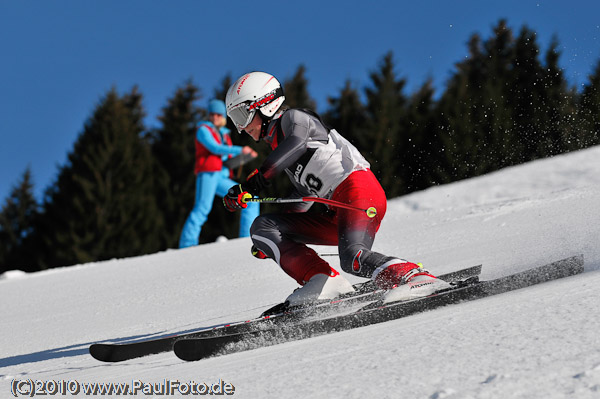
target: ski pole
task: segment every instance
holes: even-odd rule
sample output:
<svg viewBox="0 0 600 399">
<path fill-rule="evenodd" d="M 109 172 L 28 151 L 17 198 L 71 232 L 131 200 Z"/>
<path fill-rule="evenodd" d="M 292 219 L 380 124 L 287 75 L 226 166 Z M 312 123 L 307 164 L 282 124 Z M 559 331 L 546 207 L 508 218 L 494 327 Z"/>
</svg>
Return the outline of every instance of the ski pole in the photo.
<svg viewBox="0 0 600 399">
<path fill-rule="evenodd" d="M 354 206 L 340 202 L 332 200 L 316 197 L 287 198 L 253 198 L 248 195 L 244 197 L 243 202 L 252 202 L 272 204 L 298 203 L 303 202 L 317 202 L 336 207 L 360 211 L 365 212 L 369 218 L 373 218 L 377 215 L 377 211 L 375 207 L 370 207 L 366 209 Z"/>
</svg>

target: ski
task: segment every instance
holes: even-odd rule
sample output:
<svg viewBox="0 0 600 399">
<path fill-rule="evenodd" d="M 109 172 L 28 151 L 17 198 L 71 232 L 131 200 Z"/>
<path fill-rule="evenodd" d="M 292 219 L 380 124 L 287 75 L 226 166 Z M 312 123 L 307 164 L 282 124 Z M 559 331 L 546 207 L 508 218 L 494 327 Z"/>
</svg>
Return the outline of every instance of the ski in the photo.
<svg viewBox="0 0 600 399">
<path fill-rule="evenodd" d="M 253 331 L 178 340 L 174 343 L 174 352 L 181 360 L 192 361 L 292 341 L 392 320 L 435 309 L 444 306 L 491 296 L 574 275 L 583 272 L 583 256 L 580 255 L 496 279 L 477 283 L 467 284 L 422 298 L 387 304 L 380 301 L 371 303 L 352 313 L 327 318 L 295 323 L 283 324 L 263 329 L 257 329 Z"/>
<path fill-rule="evenodd" d="M 297 318 L 301 317 L 304 318 L 310 315 L 322 313 L 329 310 L 336 310 L 336 308 L 345 307 L 353 303 L 373 301 L 379 299 L 386 292 L 377 287 L 372 280 L 363 283 L 359 283 L 354 285 L 355 292 L 343 295 L 332 301 L 327 301 L 315 304 L 310 304 L 304 307 L 288 307 L 286 302 L 281 303 L 263 312 L 260 316 L 266 316 L 275 317 L 283 315 L 293 315 Z M 479 275 L 482 269 L 482 265 L 475 266 L 440 275 L 438 278 L 448 282 L 455 282 Z"/>
<path fill-rule="evenodd" d="M 356 293 L 348 295 L 335 301 L 325 302 L 311 307 L 301 308 L 288 308 L 283 304 L 277 305 L 264 312 L 261 316 L 253 319 L 221 324 L 215 326 L 200 328 L 190 331 L 178 333 L 140 341 L 121 343 L 94 343 L 89 348 L 90 355 L 99 361 L 108 362 L 120 362 L 154 354 L 172 351 L 175 341 L 186 338 L 197 338 L 221 334 L 230 334 L 241 333 L 254 330 L 264 324 L 270 326 L 286 321 L 297 320 L 331 308 L 339 308 L 346 304 L 361 302 L 376 301 L 382 295 L 383 291 L 379 290 L 370 282 L 355 284 Z M 481 264 L 442 275 L 438 277 L 449 282 L 460 280 L 479 275 L 482 269 Z"/>
</svg>

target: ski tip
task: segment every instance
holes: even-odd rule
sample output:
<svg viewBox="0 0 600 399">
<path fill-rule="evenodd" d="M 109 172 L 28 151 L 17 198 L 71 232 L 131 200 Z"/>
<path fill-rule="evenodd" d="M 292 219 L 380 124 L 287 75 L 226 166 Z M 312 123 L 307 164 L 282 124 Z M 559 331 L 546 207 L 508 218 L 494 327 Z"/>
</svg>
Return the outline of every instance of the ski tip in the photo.
<svg viewBox="0 0 600 399">
<path fill-rule="evenodd" d="M 89 348 L 89 352 L 91 356 L 97 360 L 105 362 L 115 362 L 112 357 L 113 350 L 112 349 L 112 345 L 106 344 L 92 344 Z"/>
<path fill-rule="evenodd" d="M 183 339 L 175 342 L 173 348 L 175 355 L 180 359 L 186 361 L 196 361 L 201 359 L 206 356 L 202 353 L 201 347 L 196 340 L 187 339 Z"/>
</svg>

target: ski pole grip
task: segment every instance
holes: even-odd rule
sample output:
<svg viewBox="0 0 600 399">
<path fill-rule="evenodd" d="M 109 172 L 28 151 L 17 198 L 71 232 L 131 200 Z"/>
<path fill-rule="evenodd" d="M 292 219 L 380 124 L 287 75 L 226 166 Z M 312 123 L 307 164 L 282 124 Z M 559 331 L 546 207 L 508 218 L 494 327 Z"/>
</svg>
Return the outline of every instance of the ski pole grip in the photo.
<svg viewBox="0 0 600 399">
<path fill-rule="evenodd" d="M 253 196 L 249 193 L 247 192 L 243 194 L 241 200 L 244 203 L 248 203 L 248 200 L 253 198 Z"/>
</svg>

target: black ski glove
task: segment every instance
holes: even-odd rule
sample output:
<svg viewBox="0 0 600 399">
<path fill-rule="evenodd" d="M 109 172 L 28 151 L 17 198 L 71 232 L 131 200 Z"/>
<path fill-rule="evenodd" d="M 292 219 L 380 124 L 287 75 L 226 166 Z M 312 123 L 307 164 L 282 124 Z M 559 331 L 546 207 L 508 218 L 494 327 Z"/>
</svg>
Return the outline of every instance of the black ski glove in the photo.
<svg viewBox="0 0 600 399">
<path fill-rule="evenodd" d="M 252 198 L 252 196 L 249 192 L 245 191 L 241 184 L 233 186 L 229 189 L 227 194 L 223 198 L 223 203 L 227 210 L 231 212 L 247 207 L 246 199 Z"/>
<path fill-rule="evenodd" d="M 258 195 L 263 188 L 270 186 L 270 183 L 257 168 L 247 177 L 246 182 L 242 183 L 243 188 L 253 195 Z"/>
<path fill-rule="evenodd" d="M 223 205 L 231 212 L 247 207 L 246 199 L 251 198 L 259 193 L 264 187 L 268 187 L 270 183 L 257 168 L 256 170 L 249 175 L 246 182 L 234 186 L 229 189 L 227 195 L 223 197 Z"/>
</svg>

